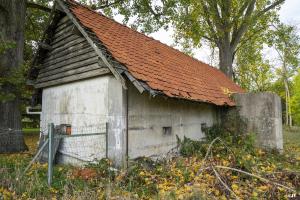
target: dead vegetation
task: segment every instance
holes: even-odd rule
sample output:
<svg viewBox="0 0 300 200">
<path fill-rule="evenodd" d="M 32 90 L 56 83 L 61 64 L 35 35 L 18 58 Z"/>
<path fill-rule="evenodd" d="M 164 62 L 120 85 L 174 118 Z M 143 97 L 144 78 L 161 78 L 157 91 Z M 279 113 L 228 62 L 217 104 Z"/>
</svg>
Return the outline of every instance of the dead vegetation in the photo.
<svg viewBox="0 0 300 200">
<path fill-rule="evenodd" d="M 30 160 L 32 154 L 1 155 L 0 160 L 0 199 L 25 199 L 31 198 L 46 199 L 52 198 L 61 199 L 160 199 L 281 199 L 287 199 L 298 192 L 300 187 L 300 146 L 293 146 L 300 143 L 292 143 L 291 146 L 286 146 L 286 151 L 282 154 L 275 151 L 267 151 L 253 147 L 254 137 L 251 135 L 246 136 L 240 135 L 232 135 L 228 133 L 218 133 L 220 129 L 216 128 L 207 132 L 207 140 L 200 142 L 191 140 L 187 138 L 178 141 L 180 154 L 175 157 L 169 156 L 161 161 L 154 161 L 148 158 L 140 158 L 131 162 L 127 170 L 116 170 L 108 159 L 103 159 L 97 163 L 88 165 L 83 168 L 77 168 L 69 166 L 56 166 L 54 172 L 54 181 L 52 187 L 48 188 L 46 182 L 47 165 L 35 164 L 21 180 L 20 175 Z M 294 141 L 297 133 L 300 138 L 300 131 L 289 132 Z M 220 137 L 214 138 L 216 133 Z"/>
</svg>

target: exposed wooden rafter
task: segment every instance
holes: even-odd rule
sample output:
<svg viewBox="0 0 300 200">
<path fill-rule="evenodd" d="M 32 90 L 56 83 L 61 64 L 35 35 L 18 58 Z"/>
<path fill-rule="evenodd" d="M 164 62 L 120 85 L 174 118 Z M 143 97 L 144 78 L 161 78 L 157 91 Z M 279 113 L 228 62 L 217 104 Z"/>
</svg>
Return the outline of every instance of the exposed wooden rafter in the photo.
<svg viewBox="0 0 300 200">
<path fill-rule="evenodd" d="M 74 24 L 87 41 L 95 51 L 96 53 L 99 57 L 109 69 L 115 77 L 116 79 L 120 81 L 124 89 L 127 89 L 126 83 L 124 78 L 121 75 L 121 74 L 116 71 L 112 64 L 110 64 L 106 57 L 89 36 L 84 29 L 70 11 L 61 0 L 56 0 L 56 1 L 58 4 L 70 19 Z"/>
<path fill-rule="evenodd" d="M 39 46 L 44 49 L 48 50 L 52 50 L 52 47 L 49 45 L 45 43 L 41 42 L 39 42 Z"/>
</svg>

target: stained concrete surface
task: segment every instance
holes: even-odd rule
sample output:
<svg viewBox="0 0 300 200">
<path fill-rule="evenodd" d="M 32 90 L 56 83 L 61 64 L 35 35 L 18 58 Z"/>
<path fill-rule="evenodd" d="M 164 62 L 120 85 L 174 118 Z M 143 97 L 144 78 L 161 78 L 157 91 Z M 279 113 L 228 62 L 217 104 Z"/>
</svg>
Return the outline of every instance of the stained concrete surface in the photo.
<svg viewBox="0 0 300 200">
<path fill-rule="evenodd" d="M 245 123 L 246 125 L 245 129 L 247 133 L 256 133 L 256 142 L 258 146 L 269 148 L 274 148 L 283 151 L 282 122 L 282 117 L 281 100 L 279 96 L 273 93 L 269 92 L 260 92 L 258 93 L 254 93 L 234 94 L 233 97 L 237 105 L 238 112 L 242 121 L 239 123 Z"/>
</svg>

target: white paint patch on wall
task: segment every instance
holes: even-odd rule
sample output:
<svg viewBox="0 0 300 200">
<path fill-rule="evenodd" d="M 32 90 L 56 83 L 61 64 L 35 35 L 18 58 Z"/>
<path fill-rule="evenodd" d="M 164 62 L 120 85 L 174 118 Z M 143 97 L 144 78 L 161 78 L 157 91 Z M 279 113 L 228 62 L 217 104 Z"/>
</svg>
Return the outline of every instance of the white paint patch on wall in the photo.
<svg viewBox="0 0 300 200">
<path fill-rule="evenodd" d="M 217 108 L 213 105 L 161 97 L 150 97 L 148 93 L 141 94 L 130 84 L 128 98 L 129 106 L 128 110 L 129 114 L 128 121 L 129 158 L 135 158 L 141 156 L 159 156 L 166 153 L 171 149 L 177 145 L 176 134 L 181 138 L 185 136 L 194 140 L 199 140 L 204 137 L 204 135 L 201 130 L 201 123 L 205 123 L 210 126 L 217 122 Z M 171 134 L 163 134 L 163 127 L 171 127 Z"/>
<path fill-rule="evenodd" d="M 64 124 L 72 124 L 72 134 L 105 132 L 105 124 L 107 120 L 108 111 L 107 107 L 108 101 L 108 89 L 109 75 L 95 78 L 48 88 L 43 89 L 43 96 L 41 122 L 41 129 L 47 134 L 47 123 L 54 123 L 55 125 Z M 61 162 L 75 164 L 82 161 L 90 161 L 105 157 L 105 136 L 87 136 L 89 137 L 68 138 L 63 140 L 58 151 L 64 155 L 59 157 Z"/>
</svg>

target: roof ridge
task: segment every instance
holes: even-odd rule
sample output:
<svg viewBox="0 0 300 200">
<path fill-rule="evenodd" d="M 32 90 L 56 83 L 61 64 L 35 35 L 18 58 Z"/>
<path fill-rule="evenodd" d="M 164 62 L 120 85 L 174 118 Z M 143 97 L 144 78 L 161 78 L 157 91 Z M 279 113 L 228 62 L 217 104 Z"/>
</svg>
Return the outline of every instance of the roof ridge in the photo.
<svg viewBox="0 0 300 200">
<path fill-rule="evenodd" d="M 76 5 L 81 6 L 88 9 L 88 10 L 96 12 L 88 6 L 80 3 L 74 0 L 65 0 L 63 1 L 68 2 L 74 4 L 78 4 Z"/>
<path fill-rule="evenodd" d="M 199 63 L 204 64 L 214 69 L 219 69 L 217 68 L 212 66 L 205 62 L 198 59 L 183 52 L 162 42 L 159 40 L 157 40 L 152 37 L 140 32 L 129 27 L 107 16 L 100 12 L 98 12 L 94 10 L 87 6 L 73 0 L 66 0 L 72 3 L 74 3 L 87 9 L 97 14 L 102 16 L 111 21 L 126 28 L 135 33 L 139 34 L 144 37 L 151 39 L 153 42 L 157 42 L 162 45 L 170 49 L 182 54 L 188 58 L 190 58 L 197 62 L 201 62 Z"/>
</svg>

